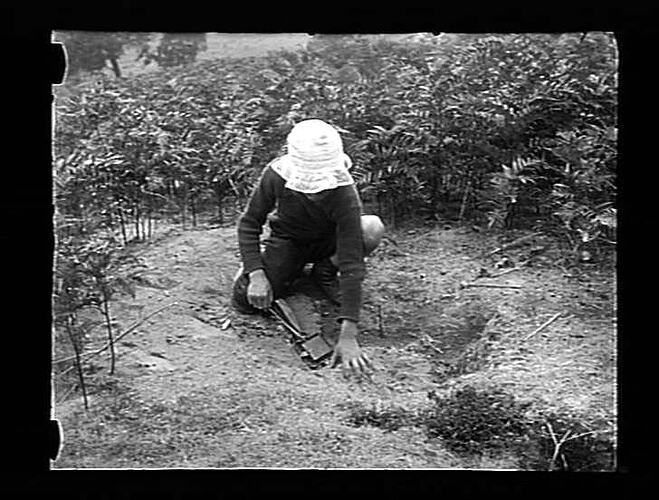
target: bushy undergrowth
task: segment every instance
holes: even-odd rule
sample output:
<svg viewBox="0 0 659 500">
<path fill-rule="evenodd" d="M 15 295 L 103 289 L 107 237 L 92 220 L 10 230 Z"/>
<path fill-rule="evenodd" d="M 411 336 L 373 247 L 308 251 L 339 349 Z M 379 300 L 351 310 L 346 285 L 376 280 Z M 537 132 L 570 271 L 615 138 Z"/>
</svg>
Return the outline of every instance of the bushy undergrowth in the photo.
<svg viewBox="0 0 659 500">
<path fill-rule="evenodd" d="M 523 440 L 529 431 L 530 426 L 525 416 L 526 407 L 516 402 L 513 397 L 501 391 L 483 392 L 468 386 L 458 391 L 449 398 L 435 400 L 435 407 L 428 417 L 427 428 L 429 437 L 439 437 L 452 449 L 459 452 L 480 453 L 487 449 L 511 449 L 516 444 Z"/>
<path fill-rule="evenodd" d="M 130 79 L 102 79 L 79 88 L 75 96 L 59 103 L 56 151 L 60 207 L 68 216 L 93 216 L 107 224 L 164 213 L 197 211 L 214 206 L 220 211 L 227 198 L 245 199 L 256 175 L 274 155 L 279 154 L 289 128 L 300 119 L 319 117 L 341 128 L 363 197 L 375 201 L 382 216 L 394 223 L 405 217 L 436 216 L 482 217 L 492 227 L 506 227 L 525 221 L 521 216 L 532 212 L 546 226 L 562 230 L 572 249 L 615 239 L 615 201 L 617 66 L 615 43 L 609 34 L 590 33 L 585 36 L 571 34 L 420 38 L 413 43 L 377 41 L 356 36 L 311 45 L 304 51 L 279 53 L 269 57 L 214 61 L 164 70 Z"/>
</svg>

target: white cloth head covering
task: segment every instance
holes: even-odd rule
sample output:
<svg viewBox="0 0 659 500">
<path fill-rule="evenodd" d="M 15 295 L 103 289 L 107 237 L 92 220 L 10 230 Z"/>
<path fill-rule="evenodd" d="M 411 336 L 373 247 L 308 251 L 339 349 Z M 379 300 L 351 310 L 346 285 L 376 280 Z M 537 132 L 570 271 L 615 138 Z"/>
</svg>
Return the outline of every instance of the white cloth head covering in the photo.
<svg viewBox="0 0 659 500">
<path fill-rule="evenodd" d="M 286 182 L 285 187 L 303 193 L 311 194 L 341 186 L 355 184 L 348 170 L 352 165 L 350 158 L 343 151 L 342 140 L 337 130 L 329 124 L 317 119 L 311 119 L 297 123 L 287 137 L 287 153 L 272 163 L 272 167 Z"/>
</svg>

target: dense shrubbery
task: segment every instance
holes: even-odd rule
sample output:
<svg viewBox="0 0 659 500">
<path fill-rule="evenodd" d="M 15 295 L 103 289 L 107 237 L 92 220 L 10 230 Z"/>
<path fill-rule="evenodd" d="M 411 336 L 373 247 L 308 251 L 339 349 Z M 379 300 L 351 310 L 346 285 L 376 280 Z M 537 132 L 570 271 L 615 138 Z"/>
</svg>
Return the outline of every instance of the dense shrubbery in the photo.
<svg viewBox="0 0 659 500">
<path fill-rule="evenodd" d="M 317 116 L 343 129 L 347 151 L 353 158 L 363 196 L 376 202 L 379 212 L 393 223 L 405 216 L 436 216 L 483 217 L 491 228 L 525 223 L 519 216 L 535 211 L 542 224 L 560 227 L 576 249 L 585 243 L 615 240 L 616 97 L 616 58 L 614 40 L 607 34 L 567 35 L 507 35 L 448 39 L 446 44 L 430 38 L 413 43 L 396 43 L 352 37 L 312 44 L 306 51 L 276 54 L 270 57 L 206 63 L 125 80 L 101 80 L 80 89 L 77 97 L 58 103 L 57 162 L 59 179 L 67 179 L 60 190 L 62 211 L 82 216 L 80 205 L 87 211 L 99 210 L 107 223 L 174 211 L 195 213 L 214 204 L 219 213 L 226 197 L 244 198 L 256 173 L 280 150 L 288 130 L 297 120 Z"/>
</svg>

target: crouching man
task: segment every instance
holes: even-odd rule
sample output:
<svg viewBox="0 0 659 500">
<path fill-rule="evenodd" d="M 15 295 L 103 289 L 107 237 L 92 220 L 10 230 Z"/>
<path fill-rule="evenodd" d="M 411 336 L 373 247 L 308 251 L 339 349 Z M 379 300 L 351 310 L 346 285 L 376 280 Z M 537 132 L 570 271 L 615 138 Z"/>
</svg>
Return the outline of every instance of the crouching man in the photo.
<svg viewBox="0 0 659 500">
<path fill-rule="evenodd" d="M 233 282 L 233 306 L 244 313 L 268 309 L 273 299 L 282 297 L 291 283 L 299 276 L 307 263 L 313 263 L 311 276 L 330 299 L 340 307 L 340 332 L 330 366 L 341 364 L 343 372 L 360 376 L 371 372 L 372 364 L 357 342 L 358 324 L 362 298 L 362 283 L 365 273 L 364 257 L 378 247 L 385 228 L 378 216 L 362 215 L 362 204 L 349 169 L 352 161 L 344 154 L 341 138 L 337 130 L 322 120 L 304 120 L 295 125 L 287 138 L 287 154 L 272 161 L 263 171 L 238 224 L 238 240 L 242 264 Z M 260 247 L 260 235 L 267 219 L 272 233 L 264 242 L 263 253 Z"/>
</svg>

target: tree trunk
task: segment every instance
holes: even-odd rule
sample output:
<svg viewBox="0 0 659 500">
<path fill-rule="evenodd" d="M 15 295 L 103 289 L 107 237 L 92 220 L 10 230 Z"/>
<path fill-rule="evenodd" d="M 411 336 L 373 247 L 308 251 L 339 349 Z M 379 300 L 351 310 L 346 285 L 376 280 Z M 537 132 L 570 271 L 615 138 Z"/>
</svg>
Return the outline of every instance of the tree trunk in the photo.
<svg viewBox="0 0 659 500">
<path fill-rule="evenodd" d="M 504 229 L 513 229 L 515 222 L 515 218 L 518 208 L 516 203 L 508 203 L 506 215 L 504 219 Z"/>
<path fill-rule="evenodd" d="M 151 222 L 152 202 L 151 198 L 147 198 L 146 206 L 145 208 L 143 232 L 145 239 L 149 240 L 151 237 Z"/>
<path fill-rule="evenodd" d="M 85 410 L 89 409 L 88 405 L 88 401 L 85 382 L 84 379 L 84 374 L 82 368 L 82 362 L 80 354 L 80 347 L 77 342 L 71 328 L 73 321 L 70 315 L 67 319 L 66 329 L 71 341 L 74 350 L 75 356 L 75 364 L 80 382 L 81 389 L 83 394 L 83 398 Z"/>
<path fill-rule="evenodd" d="M 448 203 L 450 201 L 448 193 L 449 193 L 449 175 L 442 175 L 440 191 L 441 189 L 441 197 L 444 203 Z"/>
<path fill-rule="evenodd" d="M 135 231 L 136 233 L 135 238 L 140 241 L 140 233 L 139 228 L 140 230 L 139 223 L 139 209 L 137 204 L 135 205 L 134 206 L 134 221 Z"/>
<path fill-rule="evenodd" d="M 192 227 L 196 227 L 197 219 L 196 215 L 197 217 L 195 202 L 195 197 L 194 193 L 190 195 L 190 196 L 191 218 L 192 216 Z"/>
<path fill-rule="evenodd" d="M 103 292 L 103 305 L 102 312 L 105 320 L 109 343 L 110 345 L 110 359 L 111 357 L 110 375 L 114 375 L 115 365 L 115 359 L 116 359 L 114 343 L 112 328 L 111 323 L 111 316 L 108 303 L 109 298 L 104 290 Z"/>
<path fill-rule="evenodd" d="M 120 68 L 118 62 L 119 61 L 115 58 L 110 58 L 109 61 L 110 61 L 111 67 L 114 73 L 117 78 L 121 78 L 122 77 Z"/>
<path fill-rule="evenodd" d="M 127 244 L 126 225 L 125 219 L 124 217 L 123 208 L 119 205 L 118 210 L 120 225 L 121 233 L 124 246 L 125 245 Z"/>
<path fill-rule="evenodd" d="M 466 179 L 461 205 L 458 218 L 458 222 L 462 222 L 466 211 L 467 202 L 469 197 L 471 185 L 470 179 Z"/>
<path fill-rule="evenodd" d="M 216 193 L 217 211 L 218 209 L 217 216 L 220 223 L 223 223 L 223 191 L 221 187 L 221 183 L 217 182 L 216 185 Z"/>
<path fill-rule="evenodd" d="M 146 202 L 144 213 L 142 215 L 142 233 L 144 240 L 149 240 L 149 232 L 148 228 L 149 222 L 149 216 L 151 208 L 150 198 L 147 197 Z"/>
<path fill-rule="evenodd" d="M 188 205 L 188 188 L 186 183 L 183 188 L 183 194 L 182 215 L 182 225 L 184 229 L 186 228 L 186 224 Z"/>
<path fill-rule="evenodd" d="M 390 197 L 387 197 L 387 209 L 390 221 L 391 227 L 395 228 L 397 224 L 397 220 L 395 208 L 393 201 Z"/>
</svg>

